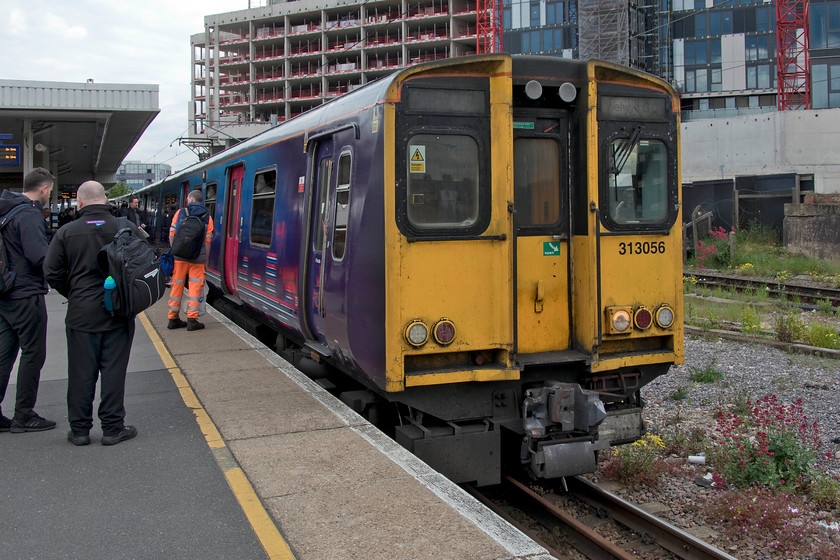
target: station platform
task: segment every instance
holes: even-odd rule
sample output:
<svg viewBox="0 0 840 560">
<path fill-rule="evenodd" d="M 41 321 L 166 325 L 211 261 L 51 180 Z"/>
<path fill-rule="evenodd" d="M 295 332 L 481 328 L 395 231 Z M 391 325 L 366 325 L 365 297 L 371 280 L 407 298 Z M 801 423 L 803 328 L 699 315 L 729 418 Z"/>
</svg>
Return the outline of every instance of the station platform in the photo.
<svg viewBox="0 0 840 560">
<path fill-rule="evenodd" d="M 20 434 L 0 433 L 0 498 L 4 511 L 0 532 L 0 557 L 11 559 L 207 558 L 329 560 L 357 559 L 466 560 L 549 560 L 552 555 L 423 463 L 225 317 L 209 308 L 203 331 L 166 330 L 166 298 L 139 316 L 127 377 L 126 422 L 139 428 L 139 437 L 110 447 L 100 446 L 101 435 L 95 418 L 91 446 L 75 447 L 66 441 L 66 342 L 64 334 L 65 299 L 53 291 L 48 296 L 48 359 L 43 369 L 36 412 L 59 423 L 54 431 Z M 16 367 L 2 407 L 7 416 L 13 413 Z"/>
</svg>

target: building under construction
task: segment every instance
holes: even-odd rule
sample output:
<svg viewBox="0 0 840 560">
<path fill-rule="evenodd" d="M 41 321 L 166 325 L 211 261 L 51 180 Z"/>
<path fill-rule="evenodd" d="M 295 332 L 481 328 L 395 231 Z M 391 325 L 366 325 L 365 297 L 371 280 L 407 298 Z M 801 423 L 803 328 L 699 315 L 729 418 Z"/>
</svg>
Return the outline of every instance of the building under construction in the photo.
<svg viewBox="0 0 840 560">
<path fill-rule="evenodd" d="M 205 32 L 192 36 L 193 68 L 190 138 L 184 140 L 204 156 L 399 68 L 424 61 L 476 53 L 491 47 L 515 54 L 545 54 L 573 58 L 598 58 L 644 70 L 670 81 L 682 95 L 684 119 L 741 115 L 790 108 L 840 108 L 840 31 L 840 0 L 773 0 L 765 3 L 752 0 L 385 0 L 360 2 L 356 0 L 306 0 L 283 2 L 271 0 L 267 6 L 205 17 Z"/>
<path fill-rule="evenodd" d="M 263 7 L 205 17 L 205 32 L 191 37 L 193 74 L 189 138 L 183 140 L 203 156 L 221 149 L 232 142 L 255 134 L 271 124 L 286 120 L 326 101 L 400 68 L 421 62 L 476 53 L 477 0 L 387 0 L 371 2 L 356 2 L 344 0 L 303 0 L 291 2 L 276 2 Z"/>
</svg>

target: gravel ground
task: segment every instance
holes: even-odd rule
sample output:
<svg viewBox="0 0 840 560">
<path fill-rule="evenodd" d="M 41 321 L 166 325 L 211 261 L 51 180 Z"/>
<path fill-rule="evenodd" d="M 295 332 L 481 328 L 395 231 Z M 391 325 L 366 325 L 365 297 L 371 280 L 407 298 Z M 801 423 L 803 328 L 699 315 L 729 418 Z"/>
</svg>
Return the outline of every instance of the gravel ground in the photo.
<svg viewBox="0 0 840 560">
<path fill-rule="evenodd" d="M 683 416 L 705 419 L 722 406 L 746 395 L 755 399 L 774 393 L 782 403 L 791 403 L 798 398 L 802 399 L 803 412 L 810 422 L 816 421 L 819 427 L 823 444 L 821 451 L 835 456 L 828 466 L 833 474 L 840 475 L 840 445 L 831 441 L 840 438 L 840 361 L 790 353 L 760 344 L 749 344 L 716 339 L 706 340 L 701 337 L 687 336 L 685 340 L 685 365 L 673 367 L 668 374 L 653 381 L 641 391 L 648 405 L 646 419 L 652 431 L 656 431 L 680 406 Z M 690 378 L 692 370 L 705 368 L 710 365 L 723 374 L 723 379 L 714 383 L 694 383 Z M 679 388 L 686 388 L 689 396 L 679 405 L 669 396 Z"/>
<path fill-rule="evenodd" d="M 685 364 L 676 367 L 644 388 L 642 394 L 647 403 L 645 419 L 651 432 L 660 434 L 665 426 L 672 425 L 678 409 L 681 424 L 686 430 L 699 426 L 709 433 L 715 428 L 714 412 L 739 398 L 749 397 L 756 399 L 773 393 L 784 405 L 802 398 L 803 412 L 810 422 L 817 421 L 821 433 L 822 453 L 832 455 L 827 468 L 836 478 L 840 478 L 840 361 L 794 354 L 763 345 L 687 336 L 685 342 Z M 767 536 L 759 529 L 737 538 L 727 537 L 707 514 L 709 504 L 720 491 L 701 483 L 703 476 L 716 470 L 714 465 L 689 465 L 684 457 L 671 456 L 667 461 L 683 470 L 678 475 L 664 474 L 652 488 L 637 484 L 624 485 L 604 479 L 600 472 L 590 477 L 629 501 L 656 509 L 653 513 L 711 543 L 739 559 L 775 559 L 799 558 L 819 560 L 840 558 L 840 531 L 833 529 L 820 530 L 805 546 L 822 547 L 820 553 L 801 552 L 794 555 L 780 553 L 769 545 Z M 836 524 L 840 519 L 840 510 L 802 512 L 796 522 L 813 528 L 819 524 Z M 689 378 L 693 370 L 701 370 L 710 365 L 724 375 L 715 383 L 696 383 Z M 676 390 L 685 388 L 688 397 L 676 402 L 671 396 Z M 660 552 L 649 557 L 667 558 Z"/>
</svg>

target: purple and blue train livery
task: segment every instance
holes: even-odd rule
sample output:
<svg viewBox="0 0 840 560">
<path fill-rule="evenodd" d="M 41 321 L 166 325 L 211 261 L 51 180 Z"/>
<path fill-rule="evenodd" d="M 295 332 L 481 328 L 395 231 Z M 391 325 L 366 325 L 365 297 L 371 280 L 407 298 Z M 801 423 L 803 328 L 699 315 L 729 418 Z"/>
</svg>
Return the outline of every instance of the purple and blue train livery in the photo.
<svg viewBox="0 0 840 560">
<path fill-rule="evenodd" d="M 503 461 L 523 464 L 534 477 L 554 478 L 595 471 L 597 452 L 643 435 L 641 387 L 683 359 L 681 248 L 678 135 L 679 100 L 673 90 L 658 78 L 607 63 L 497 54 L 451 59 L 410 67 L 344 95 L 137 192 L 157 240 L 164 240 L 171 217 L 191 189 L 201 189 L 216 225 L 206 272 L 212 291 L 259 321 L 261 338 L 340 370 L 362 385 L 340 396 L 360 413 L 381 418 L 385 408 L 398 418 L 393 431 L 399 442 L 456 481 L 498 482 Z"/>
</svg>

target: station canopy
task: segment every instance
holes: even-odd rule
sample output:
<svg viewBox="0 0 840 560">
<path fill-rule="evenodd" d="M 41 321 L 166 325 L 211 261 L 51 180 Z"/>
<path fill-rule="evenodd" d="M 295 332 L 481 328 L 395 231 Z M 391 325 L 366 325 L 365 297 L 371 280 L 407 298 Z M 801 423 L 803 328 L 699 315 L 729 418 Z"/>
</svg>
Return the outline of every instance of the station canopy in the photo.
<svg viewBox="0 0 840 560">
<path fill-rule="evenodd" d="M 0 187 L 19 190 L 25 173 L 35 167 L 46 167 L 57 177 L 57 191 L 67 193 L 86 180 L 96 180 L 107 186 L 114 184 L 117 170 L 124 159 L 159 112 L 159 85 L 77 83 L 0 80 Z"/>
</svg>

